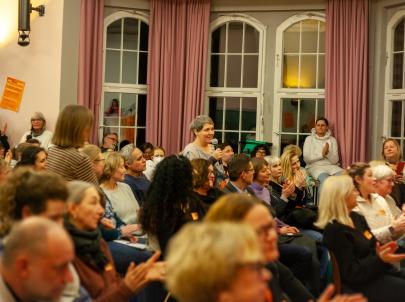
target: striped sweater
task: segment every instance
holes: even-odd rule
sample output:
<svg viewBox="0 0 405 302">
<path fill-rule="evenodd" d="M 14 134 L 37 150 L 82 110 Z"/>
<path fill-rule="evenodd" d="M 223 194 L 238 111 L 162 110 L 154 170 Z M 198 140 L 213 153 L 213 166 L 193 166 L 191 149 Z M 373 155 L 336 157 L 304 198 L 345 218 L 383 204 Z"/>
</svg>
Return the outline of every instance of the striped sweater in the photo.
<svg viewBox="0 0 405 302">
<path fill-rule="evenodd" d="M 92 183 L 98 185 L 98 181 L 93 169 L 93 165 L 89 157 L 85 154 L 81 153 L 75 148 L 62 148 L 58 146 L 53 145 L 48 149 L 47 167 L 48 171 L 53 172 L 62 176 L 65 180 L 69 181 L 74 180 L 80 180 Z"/>
</svg>

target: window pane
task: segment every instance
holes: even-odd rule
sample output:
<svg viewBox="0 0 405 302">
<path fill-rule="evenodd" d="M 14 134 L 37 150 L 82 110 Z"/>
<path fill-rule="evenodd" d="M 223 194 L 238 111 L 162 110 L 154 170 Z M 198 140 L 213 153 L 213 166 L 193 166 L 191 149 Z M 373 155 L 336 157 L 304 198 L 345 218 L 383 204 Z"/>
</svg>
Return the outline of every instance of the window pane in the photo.
<svg viewBox="0 0 405 302">
<path fill-rule="evenodd" d="M 258 60 L 259 56 L 257 55 L 245 55 L 244 58 L 244 68 L 243 83 L 243 87 L 246 88 L 257 88 L 258 84 Z"/>
<path fill-rule="evenodd" d="M 106 134 L 113 133 L 117 133 L 115 134 L 119 135 L 118 130 L 118 128 L 116 127 L 104 127 L 103 130 L 103 137 Z M 119 142 L 119 137 L 118 140 Z"/>
<path fill-rule="evenodd" d="M 123 54 L 123 58 L 122 73 L 123 71 L 122 78 L 122 83 L 127 83 L 136 84 L 137 82 L 137 58 L 138 54 L 136 52 L 132 52 L 124 51 Z"/>
<path fill-rule="evenodd" d="M 214 139 L 215 137 L 218 141 L 220 143 L 224 142 L 223 137 L 223 131 L 219 131 L 215 130 Z"/>
<path fill-rule="evenodd" d="M 225 136 L 224 141 L 225 141 L 231 144 L 233 148 L 235 153 L 239 152 L 239 133 L 237 132 L 225 132 Z"/>
<path fill-rule="evenodd" d="M 210 83 L 210 87 L 224 87 L 224 81 L 225 61 L 225 55 L 212 55 L 211 58 L 211 64 Z"/>
<path fill-rule="evenodd" d="M 302 25 L 301 30 L 302 28 L 301 41 L 301 52 L 304 53 L 316 53 L 317 51 L 318 35 L 318 22 L 320 21 L 314 20 L 304 20 L 306 21 L 302 21 Z"/>
<path fill-rule="evenodd" d="M 295 135 L 285 134 L 281 134 L 280 145 L 281 146 L 280 153 L 282 153 L 283 149 L 288 145 L 293 144 L 297 144 L 297 136 Z"/>
<path fill-rule="evenodd" d="M 146 136 L 145 129 L 139 129 L 138 127 L 136 134 L 136 146 L 139 146 L 146 142 Z"/>
<path fill-rule="evenodd" d="M 395 53 L 393 59 L 393 79 L 392 83 L 393 85 L 393 89 L 399 89 L 403 87 L 403 53 Z"/>
<path fill-rule="evenodd" d="M 229 87 L 241 87 L 241 60 L 242 56 L 240 55 L 228 55 L 227 60 L 228 58 L 227 67 L 227 77 L 226 86 Z"/>
<path fill-rule="evenodd" d="M 239 22 L 229 22 L 228 25 L 228 53 L 242 53 L 242 45 L 243 27 L 243 23 Z"/>
<path fill-rule="evenodd" d="M 142 53 L 139 53 L 139 63 L 138 80 L 138 84 L 146 84 L 147 78 L 147 67 L 148 53 L 144 52 L 140 52 Z"/>
<path fill-rule="evenodd" d="M 215 129 L 223 129 L 223 109 L 224 103 L 223 98 L 219 97 L 210 97 L 209 100 L 209 115 L 212 119 L 214 121 Z"/>
<path fill-rule="evenodd" d="M 147 95 L 143 94 L 139 94 L 138 97 L 138 102 L 137 121 L 137 125 L 140 126 L 146 126 L 146 113 L 147 99 Z"/>
<path fill-rule="evenodd" d="M 228 130 L 239 130 L 239 124 L 240 104 L 240 98 L 232 97 L 227 97 L 225 100 L 225 110 L 226 108 L 225 117 L 225 129 Z"/>
<path fill-rule="evenodd" d="M 297 115 L 299 103 L 298 99 L 282 99 L 282 131 L 285 132 L 294 132 L 294 134 L 297 130 Z"/>
<path fill-rule="evenodd" d="M 111 48 L 120 49 L 121 47 L 121 20 L 123 19 L 119 19 L 112 23 L 107 27 L 107 31 L 106 46 L 107 48 Z"/>
<path fill-rule="evenodd" d="M 301 59 L 301 70 L 300 87 L 305 88 L 316 88 L 316 55 L 303 55 Z"/>
<path fill-rule="evenodd" d="M 392 111 L 391 130 L 391 136 L 394 137 L 400 137 L 401 135 L 401 125 L 402 105 L 402 101 L 393 101 L 392 104 Z"/>
<path fill-rule="evenodd" d="M 403 51 L 404 49 L 404 20 L 403 18 L 396 27 L 394 31 L 394 51 Z"/>
<path fill-rule="evenodd" d="M 148 49 L 148 28 L 149 28 L 147 24 L 146 23 L 141 21 L 140 40 L 140 50 L 143 51 L 147 51 Z"/>
<path fill-rule="evenodd" d="M 255 131 L 256 125 L 257 100 L 256 98 L 242 98 L 242 125 L 241 130 Z"/>
<path fill-rule="evenodd" d="M 105 92 L 104 95 L 104 125 L 109 126 L 115 126 L 119 124 L 119 118 L 120 106 L 119 97 L 120 99 L 119 93 L 113 92 Z"/>
<path fill-rule="evenodd" d="M 245 35 L 244 52 L 247 53 L 258 53 L 259 51 L 259 33 L 256 29 L 249 25 L 245 23 Z"/>
<path fill-rule="evenodd" d="M 211 52 L 214 53 L 224 53 L 226 52 L 225 48 L 226 38 L 226 25 L 223 25 L 212 32 L 211 48 Z"/>
<path fill-rule="evenodd" d="M 136 103 L 136 101 L 137 95 L 132 93 L 123 93 L 121 96 L 121 125 L 124 126 L 135 126 L 135 120 L 137 112 Z"/>
<path fill-rule="evenodd" d="M 318 72 L 317 76 L 318 76 L 317 88 L 325 89 L 325 55 L 319 55 L 318 60 Z"/>
<path fill-rule="evenodd" d="M 322 22 L 320 20 L 319 42 L 319 52 L 321 53 L 325 53 L 325 22 Z"/>
<path fill-rule="evenodd" d="M 301 99 L 300 106 L 300 119 L 299 124 L 300 128 L 299 128 L 301 133 L 310 133 L 312 128 L 315 126 L 315 117 L 316 111 L 315 113 L 316 101 L 313 99 Z"/>
<path fill-rule="evenodd" d="M 130 143 L 134 143 L 135 135 L 135 128 L 133 127 L 126 127 L 124 128 L 120 128 L 120 130 L 119 143 L 120 143 L 125 140 L 126 141 L 127 141 Z"/>
<path fill-rule="evenodd" d="M 302 150 L 303 150 L 303 146 L 306 138 L 308 135 L 299 135 L 298 138 L 298 145 L 301 149 Z M 301 164 L 302 168 L 303 167 L 305 166 L 305 162 L 304 162 L 302 157 L 300 158 Z"/>
<path fill-rule="evenodd" d="M 325 115 L 325 103 L 324 99 L 318 99 L 318 109 L 317 113 L 316 118 L 320 117 L 324 117 Z"/>
<path fill-rule="evenodd" d="M 133 50 L 137 50 L 138 48 L 138 20 L 133 18 L 125 18 L 124 21 L 124 30 L 123 43 L 123 47 L 124 49 Z"/>
<path fill-rule="evenodd" d="M 283 62 L 283 87 L 288 88 L 297 88 L 298 86 L 298 69 L 299 59 L 298 55 L 284 55 Z"/>
<path fill-rule="evenodd" d="M 299 49 L 300 31 L 300 23 L 298 22 L 291 26 L 287 29 L 284 31 L 283 40 L 283 52 L 286 53 L 299 53 Z"/>
<path fill-rule="evenodd" d="M 119 83 L 120 81 L 120 51 L 112 50 L 106 50 L 105 75 L 105 82 L 115 83 Z"/>
</svg>

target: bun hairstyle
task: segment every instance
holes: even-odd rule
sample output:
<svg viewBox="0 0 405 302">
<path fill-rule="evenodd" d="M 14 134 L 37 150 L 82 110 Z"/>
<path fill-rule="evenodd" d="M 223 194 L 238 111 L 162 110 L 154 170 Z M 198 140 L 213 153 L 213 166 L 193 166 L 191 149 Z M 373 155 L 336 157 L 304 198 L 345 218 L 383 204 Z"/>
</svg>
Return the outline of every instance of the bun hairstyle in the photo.
<svg viewBox="0 0 405 302">
<path fill-rule="evenodd" d="M 356 176 L 358 176 L 362 178 L 364 176 L 366 169 L 371 168 L 371 167 L 368 163 L 360 162 L 356 162 L 349 166 L 346 171 L 349 176 L 351 177 L 356 188 L 359 189 L 357 181 L 355 180 Z"/>
</svg>

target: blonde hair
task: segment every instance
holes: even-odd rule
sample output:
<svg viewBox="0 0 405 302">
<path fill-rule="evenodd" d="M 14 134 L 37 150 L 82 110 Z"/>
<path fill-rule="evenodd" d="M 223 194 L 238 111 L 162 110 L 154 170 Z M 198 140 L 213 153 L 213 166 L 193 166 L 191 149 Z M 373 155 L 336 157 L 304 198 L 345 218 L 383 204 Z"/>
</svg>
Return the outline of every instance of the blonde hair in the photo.
<svg viewBox="0 0 405 302">
<path fill-rule="evenodd" d="M 352 225 L 351 219 L 349 216 L 349 212 L 346 205 L 346 199 L 351 193 L 354 188 L 355 188 L 351 177 L 347 175 L 342 175 L 338 176 L 331 176 L 326 179 L 322 187 L 320 198 L 319 206 L 318 219 L 315 225 L 322 229 L 329 223 L 334 220 L 342 224 L 347 225 Z"/>
<path fill-rule="evenodd" d="M 166 284 L 168 288 L 177 299 L 181 302 L 187 302 L 191 301 L 196 302 L 217 301 L 218 294 L 228 289 L 237 274 L 239 269 L 245 264 L 250 264 L 260 262 L 264 260 L 257 236 L 252 227 L 246 224 L 224 223 L 194 223 L 196 224 L 186 224 L 170 242 L 168 247 Z"/>
<path fill-rule="evenodd" d="M 121 163 L 121 160 L 125 161 L 124 160 L 123 156 L 117 152 L 110 152 L 112 151 L 103 153 L 104 155 L 105 160 L 105 164 L 102 177 L 101 178 L 101 183 L 106 181 L 110 179 L 114 173 L 119 167 Z"/>
<path fill-rule="evenodd" d="M 80 151 L 88 156 L 92 162 L 93 162 L 98 159 L 98 156 L 101 152 L 100 148 L 96 145 L 90 144 L 88 144 L 84 146 Z"/>
<path fill-rule="evenodd" d="M 87 128 L 91 129 L 93 122 L 93 113 L 87 108 L 83 106 L 79 105 L 67 105 L 62 111 L 59 115 L 56 124 L 55 131 L 53 136 L 52 143 L 62 148 L 67 148 L 71 147 L 78 148 L 83 146 L 84 142 L 83 132 Z"/>
<path fill-rule="evenodd" d="M 284 150 L 283 154 L 282 154 L 280 159 L 282 170 L 282 174 L 285 178 L 291 180 L 289 181 L 293 181 L 294 179 L 293 171 L 292 170 L 291 161 L 294 156 L 297 156 L 299 159 L 299 154 L 297 153 L 297 149 L 292 147 L 287 149 L 288 145 Z M 294 145 L 290 145 L 288 146 L 292 146 Z"/>
</svg>

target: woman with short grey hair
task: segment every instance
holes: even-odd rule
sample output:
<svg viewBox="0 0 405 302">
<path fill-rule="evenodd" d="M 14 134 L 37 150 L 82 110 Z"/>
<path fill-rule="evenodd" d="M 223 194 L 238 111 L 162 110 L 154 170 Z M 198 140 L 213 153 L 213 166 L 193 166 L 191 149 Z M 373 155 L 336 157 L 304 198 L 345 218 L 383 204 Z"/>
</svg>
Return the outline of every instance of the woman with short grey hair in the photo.
<svg viewBox="0 0 405 302">
<path fill-rule="evenodd" d="M 396 174 L 391 168 L 384 164 L 381 164 L 374 167 L 372 167 L 372 171 L 373 175 L 376 180 L 375 189 L 376 189 L 376 193 L 383 197 L 387 203 L 390 209 L 393 216 L 396 217 L 402 214 L 401 210 L 396 204 L 394 199 L 390 195 L 395 184 L 395 178 Z"/>
<path fill-rule="evenodd" d="M 214 163 L 219 160 L 222 156 L 222 151 L 216 148 L 213 143 L 214 133 L 214 125 L 213 121 L 209 116 L 203 115 L 198 115 L 190 124 L 190 130 L 195 134 L 195 140 L 184 148 L 182 154 L 190 160 L 190 161 L 197 158 L 202 158 L 208 160 L 212 163 Z"/>
</svg>

